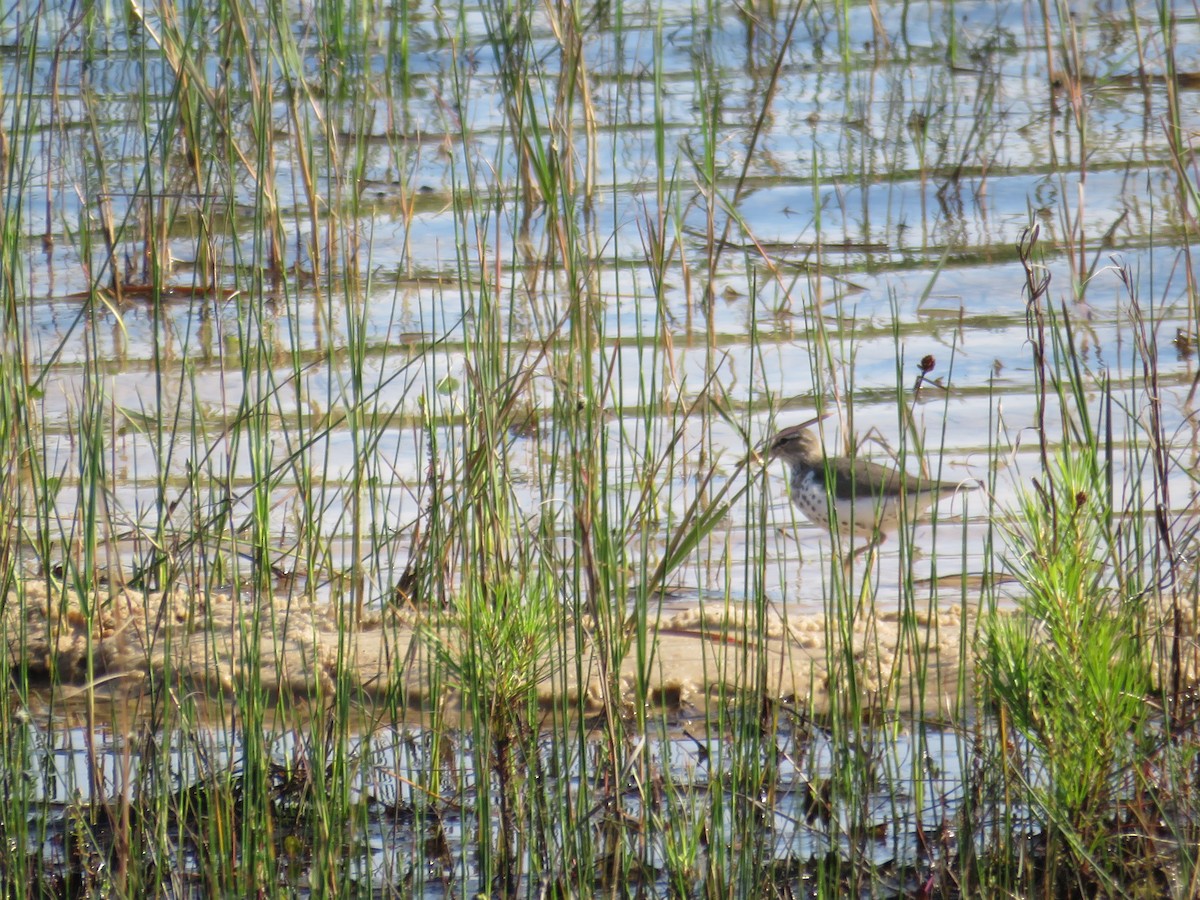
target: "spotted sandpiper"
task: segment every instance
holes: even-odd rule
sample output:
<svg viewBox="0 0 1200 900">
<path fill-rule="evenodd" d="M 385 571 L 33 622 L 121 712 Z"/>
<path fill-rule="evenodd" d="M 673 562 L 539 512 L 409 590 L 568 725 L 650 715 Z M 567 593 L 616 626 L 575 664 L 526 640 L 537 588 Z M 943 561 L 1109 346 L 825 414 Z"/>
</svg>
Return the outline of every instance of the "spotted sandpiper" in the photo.
<svg viewBox="0 0 1200 900">
<path fill-rule="evenodd" d="M 899 526 L 903 510 L 917 511 L 925 509 L 937 499 L 954 493 L 959 486 L 910 475 L 898 469 L 861 459 L 825 456 L 819 438 L 807 428 L 824 417 L 818 417 L 807 422 L 781 430 L 768 441 L 768 459 L 780 458 L 790 466 L 789 491 L 792 502 L 812 523 L 829 527 L 831 508 L 835 516 L 837 528 L 846 538 L 853 532 L 869 539 L 868 547 L 876 545 Z M 833 489 L 832 504 L 828 497 L 827 486 Z"/>
</svg>

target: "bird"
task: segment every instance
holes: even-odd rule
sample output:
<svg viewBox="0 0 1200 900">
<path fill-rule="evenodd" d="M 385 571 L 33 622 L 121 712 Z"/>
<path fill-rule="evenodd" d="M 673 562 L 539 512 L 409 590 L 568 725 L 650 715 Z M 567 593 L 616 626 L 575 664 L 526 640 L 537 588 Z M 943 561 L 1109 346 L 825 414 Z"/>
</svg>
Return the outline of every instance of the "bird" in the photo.
<svg viewBox="0 0 1200 900">
<path fill-rule="evenodd" d="M 790 467 L 789 492 L 792 503 L 814 524 L 829 527 L 831 508 L 835 516 L 837 529 L 844 538 L 856 533 L 870 540 L 865 549 L 878 545 L 899 527 L 904 510 L 923 511 L 938 499 L 954 493 L 958 485 L 908 474 L 896 468 L 862 459 L 825 456 L 818 436 L 808 429 L 824 416 L 780 430 L 767 443 L 767 460 L 780 459 Z M 828 499 L 828 487 L 833 489 L 833 502 Z"/>
</svg>

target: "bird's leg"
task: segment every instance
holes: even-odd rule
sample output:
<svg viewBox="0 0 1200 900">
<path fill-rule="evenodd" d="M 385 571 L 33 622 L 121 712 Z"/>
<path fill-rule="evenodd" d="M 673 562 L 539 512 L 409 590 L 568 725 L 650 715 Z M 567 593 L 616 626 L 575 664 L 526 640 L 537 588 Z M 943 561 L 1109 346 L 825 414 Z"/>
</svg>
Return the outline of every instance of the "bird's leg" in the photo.
<svg viewBox="0 0 1200 900">
<path fill-rule="evenodd" d="M 861 589 L 855 611 L 856 616 L 861 615 L 867 607 L 869 599 L 873 593 L 871 586 L 872 578 L 878 563 L 878 549 L 887 536 L 877 531 L 871 541 L 856 551 L 855 560 L 860 555 L 866 555 L 866 562 L 864 566 L 861 585 Z"/>
<path fill-rule="evenodd" d="M 852 572 L 853 564 L 857 558 L 861 548 L 856 548 L 850 553 L 839 553 L 842 566 L 843 575 L 844 579 L 849 580 Z"/>
<path fill-rule="evenodd" d="M 860 547 L 856 548 L 852 555 L 855 562 L 861 556 L 870 552 L 878 548 L 887 539 L 887 534 L 876 528 L 874 535 L 869 542 Z"/>
</svg>

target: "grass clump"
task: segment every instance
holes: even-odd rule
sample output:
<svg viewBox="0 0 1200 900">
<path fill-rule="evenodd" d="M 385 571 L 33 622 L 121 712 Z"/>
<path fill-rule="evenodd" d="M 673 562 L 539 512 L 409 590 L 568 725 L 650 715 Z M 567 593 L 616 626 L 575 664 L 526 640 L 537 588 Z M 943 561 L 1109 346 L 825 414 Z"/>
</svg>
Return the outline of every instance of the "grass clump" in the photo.
<svg viewBox="0 0 1200 900">
<path fill-rule="evenodd" d="M 1143 727 L 1148 708 L 1145 699 L 1151 686 L 1149 665 L 1138 637 L 1139 608 L 1112 588 L 1113 577 L 1105 553 L 1105 526 L 1094 456 L 1086 450 L 1078 453 L 1060 452 L 1045 482 L 1025 496 L 1009 529 L 1008 569 L 1021 585 L 1020 615 L 995 616 L 988 622 L 984 663 L 986 681 L 1009 720 L 1027 741 L 1045 772 L 1045 780 L 1031 783 L 1029 795 L 1050 830 L 1070 831 L 1072 852 L 1089 856 L 1106 832 L 1102 818 L 1113 802 L 1111 788 L 1116 770 L 1130 758 L 1131 738 Z"/>
<path fill-rule="evenodd" d="M 487 581 L 472 578 L 454 600 L 454 630 L 427 629 L 426 634 L 446 684 L 461 694 L 465 713 L 470 717 L 474 768 L 477 773 L 491 772 L 495 782 L 498 811 L 492 810 L 489 790 L 478 792 L 475 840 L 481 881 L 506 895 L 516 892 L 526 861 L 530 837 L 525 824 L 537 799 L 527 796 L 529 761 L 537 759 L 538 689 L 541 682 L 553 674 L 560 606 L 549 571 L 533 567 Z"/>
<path fill-rule="evenodd" d="M 987 702 L 999 708 L 998 745 L 987 780 L 1003 785 L 1006 828 L 999 831 L 997 852 L 1010 860 L 1006 874 L 1070 896 L 1122 892 L 1146 870 L 1162 875 L 1162 860 L 1131 853 L 1120 823 L 1123 807 L 1146 786 L 1140 774 L 1153 756 L 1156 764 L 1172 769 L 1178 761 L 1151 751 L 1167 723 L 1150 702 L 1155 684 L 1154 654 L 1147 636 L 1154 625 L 1153 598 L 1162 585 L 1147 577 L 1155 558 L 1145 550 L 1155 545 L 1139 506 L 1121 498 L 1140 470 L 1135 447 L 1122 465 L 1112 439 L 1113 385 L 1106 373 L 1093 384 L 1083 367 L 1069 311 L 1044 304 L 1050 278 L 1031 261 L 1036 229 L 1021 249 L 1027 275 L 1029 330 L 1037 378 L 1039 470 L 1000 529 L 1008 548 L 1001 556 L 1004 569 L 1019 586 L 1016 610 L 985 616 L 979 668 Z M 1107 434 L 1095 424 L 1088 400 L 1098 394 L 1109 419 Z M 1026 837 L 1037 847 L 1032 870 L 1018 863 Z M 1048 430 L 1057 417 L 1062 424 L 1060 441 L 1053 443 Z M 1018 824 L 1025 815 L 1033 818 L 1031 832 Z"/>
</svg>

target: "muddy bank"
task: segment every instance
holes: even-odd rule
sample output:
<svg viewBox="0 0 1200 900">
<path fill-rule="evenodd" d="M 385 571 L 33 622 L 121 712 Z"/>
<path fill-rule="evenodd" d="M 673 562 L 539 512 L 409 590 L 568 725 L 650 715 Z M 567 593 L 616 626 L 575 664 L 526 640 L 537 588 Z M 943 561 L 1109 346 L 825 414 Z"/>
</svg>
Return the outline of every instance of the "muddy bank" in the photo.
<svg viewBox="0 0 1200 900">
<path fill-rule="evenodd" d="M 329 604 L 315 604 L 298 595 L 255 604 L 251 594 L 144 594 L 127 589 L 88 597 L 86 605 L 70 590 L 47 591 L 46 584 L 30 582 L 7 594 L 3 617 L 10 665 L 33 678 L 79 691 L 90 685 L 105 695 L 137 696 L 155 682 L 207 696 L 227 695 L 255 681 L 268 696 L 327 697 L 341 678 L 353 695 L 368 703 L 390 696 L 416 711 L 448 699 L 451 711 L 458 698 L 433 695 L 432 654 L 426 636 L 430 626 L 411 610 L 365 614 L 358 622 Z M 899 711 L 950 712 L 972 676 L 975 626 L 958 607 L 905 622 L 894 612 L 866 609 L 852 621 L 829 622 L 824 616 L 771 614 L 761 625 L 747 619 L 744 608 L 709 606 L 662 617 L 642 653 L 631 643 L 618 676 L 619 703 L 628 710 L 636 701 L 640 657 L 651 704 L 702 714 L 709 699 L 730 691 L 763 691 L 769 699 L 795 702 L 817 713 L 828 710 L 832 698 L 856 685 L 862 704 Z M 538 686 L 544 703 L 582 700 L 586 710 L 603 709 L 605 680 L 596 643 L 584 629 L 578 645 L 568 632 L 562 660 Z M 438 632 L 453 641 L 454 623 L 442 623 Z"/>
<path fill-rule="evenodd" d="M 421 631 L 428 628 L 414 611 L 375 612 L 352 625 L 350 616 L 327 604 L 314 604 L 298 595 L 255 604 L 251 594 L 143 594 L 128 589 L 89 597 L 85 606 L 71 590 L 48 592 L 45 583 L 26 583 L 8 594 L 3 616 L 10 665 L 33 678 L 79 690 L 90 685 L 106 695 L 137 696 L 155 682 L 210 696 L 230 694 L 255 680 L 269 695 L 328 696 L 340 678 L 364 702 L 392 695 L 414 710 L 447 698 L 431 696 L 431 651 Z M 819 615 L 771 615 L 761 627 L 746 619 L 744 609 L 708 606 L 661 618 L 642 655 L 651 704 L 702 714 L 709 699 L 728 691 L 763 690 L 770 699 L 795 701 L 817 713 L 828 708 L 832 694 L 856 682 L 863 703 L 894 709 L 950 710 L 959 689 L 964 639 L 974 631 L 957 607 L 904 628 L 895 613 L 865 611 L 853 621 L 832 625 Z M 538 687 L 544 702 L 582 697 L 585 710 L 603 709 L 605 680 L 595 642 L 583 631 L 578 645 L 568 636 L 564 660 Z M 631 644 L 617 680 L 622 706 L 631 709 L 636 697 L 639 652 Z M 853 659 L 853 674 L 845 663 L 847 646 Z"/>
</svg>

